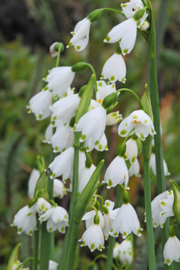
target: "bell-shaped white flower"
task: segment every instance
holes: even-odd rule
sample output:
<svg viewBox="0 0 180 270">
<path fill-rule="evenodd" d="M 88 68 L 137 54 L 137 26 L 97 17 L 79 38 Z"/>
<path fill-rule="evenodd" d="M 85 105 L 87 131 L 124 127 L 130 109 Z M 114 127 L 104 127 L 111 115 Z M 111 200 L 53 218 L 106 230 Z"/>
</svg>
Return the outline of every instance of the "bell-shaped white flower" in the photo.
<svg viewBox="0 0 180 270">
<path fill-rule="evenodd" d="M 156 158 L 154 153 L 152 153 L 150 159 L 150 167 L 155 175 L 157 175 L 156 168 Z M 168 170 L 167 165 L 164 159 L 163 160 L 164 175 L 166 176 L 170 175 L 170 172 Z"/>
<path fill-rule="evenodd" d="M 109 233 L 112 227 L 112 224 L 117 212 L 117 210 L 113 210 L 114 206 L 114 202 L 110 201 L 111 200 L 106 200 L 104 206 L 108 209 L 108 213 L 107 214 L 104 210 L 104 224 L 103 231 L 105 240 L 107 240 L 109 236 Z"/>
<path fill-rule="evenodd" d="M 36 118 L 36 120 L 42 120 L 50 116 L 51 112 L 49 108 L 52 103 L 52 93 L 49 91 L 48 90 L 44 91 L 42 89 L 42 91 L 38 93 L 30 99 L 29 103 L 27 107 L 29 109 L 28 113 L 34 113 Z"/>
<path fill-rule="evenodd" d="M 119 247 L 119 257 L 120 261 L 124 264 L 126 264 L 130 265 L 132 262 L 133 258 L 132 245 L 131 241 L 128 238 L 123 241 L 122 242 Z"/>
<path fill-rule="evenodd" d="M 52 179 L 54 178 L 62 175 L 63 177 L 63 181 L 64 181 L 69 178 L 73 179 L 72 178 L 73 167 L 74 157 L 74 148 L 72 147 L 70 147 L 60 154 L 61 155 L 56 156 L 52 163 L 49 166 L 49 168 L 52 173 L 50 177 Z"/>
<path fill-rule="evenodd" d="M 51 144 L 51 140 L 53 133 L 53 129 L 52 124 L 49 124 L 45 132 L 45 139 L 41 142 Z"/>
<path fill-rule="evenodd" d="M 78 123 L 74 126 L 73 130 L 76 131 L 82 131 L 82 135 L 80 139 L 80 142 L 83 142 L 85 140 L 87 140 L 92 137 L 92 142 L 94 145 L 98 145 L 100 140 L 102 137 L 105 129 L 106 123 L 106 109 L 105 109 L 101 106 L 98 107 L 90 111 L 85 114 L 80 118 Z"/>
<path fill-rule="evenodd" d="M 131 163 L 131 165 L 129 169 L 129 177 L 133 176 L 134 175 L 138 177 L 140 177 L 141 176 L 140 171 L 140 167 L 137 157 L 132 165 Z"/>
<path fill-rule="evenodd" d="M 81 169 L 81 171 L 79 171 L 79 177 L 78 190 L 79 194 L 81 193 L 89 181 L 93 173 L 96 168 L 93 164 L 92 164 L 90 168 L 88 168 L 86 167 Z"/>
<path fill-rule="evenodd" d="M 115 84 L 111 84 L 107 85 L 105 81 L 99 80 L 101 81 L 97 81 L 97 85 L 96 100 L 99 101 L 97 102 L 101 104 L 103 102 L 104 98 L 110 94 L 115 92 L 116 90 L 116 88 Z"/>
<path fill-rule="evenodd" d="M 49 263 L 48 270 L 58 270 L 58 263 L 57 263 L 54 261 L 50 260 Z"/>
<path fill-rule="evenodd" d="M 30 199 L 32 199 L 34 195 L 35 188 L 39 177 L 40 177 L 40 174 L 38 170 L 34 169 L 33 169 L 30 175 L 28 182 L 28 195 Z"/>
<path fill-rule="evenodd" d="M 119 209 L 117 213 L 113 222 L 112 227 L 110 231 L 110 235 L 114 237 L 117 237 L 120 231 L 120 234 L 121 232 L 123 238 L 125 238 L 132 232 L 138 236 L 141 236 L 140 230 L 142 230 L 136 213 L 134 209 L 130 203 L 126 203 L 128 204 L 123 204 Z"/>
<path fill-rule="evenodd" d="M 23 270 L 29 270 L 29 268 L 23 268 L 23 267 L 22 263 L 18 260 L 13 264 L 12 270 L 18 270 L 16 269 Z M 20 266 L 21 264 L 21 268 Z"/>
<path fill-rule="evenodd" d="M 64 233 L 65 233 L 65 229 L 68 225 L 69 217 L 67 212 L 63 207 L 57 206 L 55 207 L 53 207 L 47 211 L 47 212 L 40 216 L 39 220 L 42 222 L 47 220 L 47 230 L 50 232 L 55 231 L 57 228 L 59 232 Z"/>
<path fill-rule="evenodd" d="M 82 222 L 84 219 L 86 226 L 86 228 L 89 228 L 93 223 L 94 225 L 94 218 L 96 214 L 96 211 L 94 210 L 87 212 L 82 218 Z M 101 229 L 103 229 L 104 225 L 104 218 L 100 210 L 97 211 L 99 217 L 100 221 L 99 226 L 100 224 Z"/>
<path fill-rule="evenodd" d="M 180 243 L 179 239 L 175 236 L 171 237 L 169 237 L 164 247 L 164 249 L 163 253 L 164 259 L 166 264 L 171 265 L 171 264 L 173 261 L 180 262 Z"/>
<path fill-rule="evenodd" d="M 81 100 L 77 93 L 66 97 L 55 102 L 51 108 L 52 112 L 52 116 L 53 126 L 57 126 L 58 123 L 57 120 L 61 120 L 64 124 L 70 121 L 75 115 L 77 109 Z"/>
<path fill-rule="evenodd" d="M 103 67 L 102 74 L 101 73 L 101 78 L 105 79 L 109 79 L 112 83 L 117 81 L 117 80 L 121 82 L 125 83 L 126 79 L 126 66 L 123 58 L 121 54 L 115 53 L 107 60 Z"/>
<path fill-rule="evenodd" d="M 53 197 L 56 197 L 63 198 L 66 193 L 67 193 L 66 190 L 65 186 L 64 185 L 61 180 L 57 179 L 54 179 L 53 186 Z"/>
<path fill-rule="evenodd" d="M 56 57 L 58 55 L 58 51 L 55 50 L 55 45 L 59 43 L 57 42 L 55 42 L 50 46 L 49 50 L 52 57 Z"/>
<path fill-rule="evenodd" d="M 143 142 L 149 134 L 151 135 L 155 135 L 156 133 L 154 129 L 154 126 L 150 117 L 142 110 L 137 110 L 133 112 L 121 122 L 118 128 L 118 134 L 122 137 L 126 137 L 129 133 L 132 129 L 133 130 L 131 134 L 131 135 L 135 133 Z"/>
<path fill-rule="evenodd" d="M 34 231 L 35 230 L 37 225 L 36 214 L 36 204 L 33 205 L 33 206 L 29 208 L 30 207 L 26 206 L 19 210 L 17 214 L 15 216 L 12 224 L 10 225 L 12 226 L 16 226 L 18 230 L 18 232 L 16 233 L 20 234 L 23 232 L 24 232 L 29 235 L 32 235 Z"/>
<path fill-rule="evenodd" d="M 61 123 L 57 126 L 56 131 L 52 137 L 51 142 L 52 142 L 52 146 L 54 149 L 53 153 L 54 152 L 61 152 L 66 149 L 72 146 L 73 146 L 74 140 L 74 133 L 71 129 L 73 128 L 71 127 L 70 127 L 68 123 L 65 125 L 62 123 Z"/>
<path fill-rule="evenodd" d="M 149 22 L 145 20 L 141 25 L 140 28 L 141 31 L 146 31 L 149 27 L 150 26 Z"/>
<path fill-rule="evenodd" d="M 151 201 L 152 217 L 153 227 L 157 227 L 160 225 L 161 228 L 163 228 L 167 217 L 173 216 L 173 210 L 172 208 L 174 199 L 172 191 L 171 192 L 165 191 L 154 198 L 152 202 Z"/>
<path fill-rule="evenodd" d="M 137 11 L 143 8 L 144 8 L 144 6 L 141 0 L 132 0 L 129 2 L 121 4 L 122 10 L 125 15 L 128 19 L 133 18 L 133 17 Z"/>
<path fill-rule="evenodd" d="M 119 111 L 115 111 L 117 112 L 113 112 L 106 115 L 106 125 L 109 126 L 114 125 L 118 123 L 123 119 L 121 114 L 119 114 Z"/>
<path fill-rule="evenodd" d="M 122 184 L 124 183 L 126 189 L 128 189 L 129 176 L 127 167 L 125 161 L 123 157 L 117 156 L 110 164 L 107 169 L 105 173 L 104 180 L 107 184 L 107 188 L 109 189 L 109 188 L 117 186 L 118 184 Z"/>
<path fill-rule="evenodd" d="M 73 45 L 76 51 L 81 51 L 85 49 L 88 43 L 89 39 L 89 34 L 91 22 L 90 21 L 88 18 L 84 18 L 84 19 L 78 22 L 75 27 L 73 32 L 70 33 L 73 35 L 73 36 L 70 41 L 67 47 L 68 48 Z"/>
<path fill-rule="evenodd" d="M 53 96 L 56 98 L 60 97 L 67 91 L 71 84 L 74 78 L 75 74 L 72 70 L 71 67 L 54 67 L 50 72 L 44 79 L 48 84 L 47 85 L 45 88 L 51 91 L 53 91 Z"/>
<path fill-rule="evenodd" d="M 79 241 L 81 241 L 83 242 L 81 246 L 88 246 L 92 253 L 95 249 L 97 249 L 101 252 L 104 247 L 104 238 L 102 230 L 100 224 L 92 224 L 91 226 L 87 228 L 87 229 L 84 233 L 82 237 Z"/>
<path fill-rule="evenodd" d="M 134 163 L 136 158 L 137 158 L 138 150 L 136 140 L 135 140 L 131 138 L 132 139 L 129 139 L 126 143 L 126 149 L 125 155 L 124 157 L 126 161 L 128 158 L 131 164 Z"/>
<path fill-rule="evenodd" d="M 117 242 L 116 242 L 113 249 L 113 258 L 115 258 L 119 257 L 120 249 L 120 244 Z"/>
<path fill-rule="evenodd" d="M 98 151 L 102 151 L 100 152 L 104 151 L 107 151 L 108 149 L 107 142 L 107 138 L 105 134 L 106 133 L 104 133 L 100 140 L 98 145 L 95 145 L 95 149 Z"/>
<path fill-rule="evenodd" d="M 39 198 L 37 201 L 36 206 L 37 207 L 37 211 L 40 215 L 44 213 L 50 209 L 51 209 L 51 204 L 43 198 Z"/>
</svg>

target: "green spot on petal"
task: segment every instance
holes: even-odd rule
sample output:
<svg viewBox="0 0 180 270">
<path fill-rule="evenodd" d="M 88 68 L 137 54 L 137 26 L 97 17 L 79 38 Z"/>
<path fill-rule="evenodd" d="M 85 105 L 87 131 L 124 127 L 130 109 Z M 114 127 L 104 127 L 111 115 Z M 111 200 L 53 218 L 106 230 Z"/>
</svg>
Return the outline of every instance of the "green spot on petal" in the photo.
<svg viewBox="0 0 180 270">
<path fill-rule="evenodd" d="M 53 231 L 52 230 L 52 228 L 49 228 L 49 232 Z"/>
<path fill-rule="evenodd" d="M 94 250 L 95 245 L 96 244 L 92 243 L 90 248 L 92 252 L 93 249 Z"/>
<path fill-rule="evenodd" d="M 117 231 L 115 234 L 114 232 L 114 236 L 118 236 L 118 235 Z"/>
<path fill-rule="evenodd" d="M 167 204 L 163 201 L 161 201 L 160 204 L 164 206 Z"/>
<path fill-rule="evenodd" d="M 127 235 L 127 233 L 125 232 L 123 232 L 123 237 L 126 237 Z"/>
<path fill-rule="evenodd" d="M 79 46 L 76 46 L 76 49 L 79 50 L 81 49 L 81 46 L 77 45 Z"/>
<path fill-rule="evenodd" d="M 151 132 L 154 133 L 155 132 L 151 127 Z"/>
<path fill-rule="evenodd" d="M 85 134 L 81 136 L 80 140 L 83 141 L 85 140 L 86 136 Z"/>
<path fill-rule="evenodd" d="M 57 175 L 54 173 L 53 173 L 51 174 L 51 178 L 53 178 Z"/>
<path fill-rule="evenodd" d="M 67 215 L 65 213 L 64 218 L 65 219 L 67 219 Z"/>
<path fill-rule="evenodd" d="M 102 82 L 99 82 L 98 85 L 100 87 L 102 87 Z"/>
<path fill-rule="evenodd" d="M 39 114 L 38 117 L 39 121 L 42 117 L 42 114 Z"/>
<path fill-rule="evenodd" d="M 31 216 L 32 214 L 32 212 L 31 212 L 27 214 L 27 216 Z"/>
<path fill-rule="evenodd" d="M 128 49 L 124 49 L 123 53 L 126 54 L 128 53 Z"/>
<path fill-rule="evenodd" d="M 109 207 L 110 205 L 110 203 L 108 202 L 106 202 L 106 206 Z"/>
<path fill-rule="evenodd" d="M 22 228 L 21 226 L 18 230 L 18 233 L 21 233 L 22 232 Z"/>
<path fill-rule="evenodd" d="M 113 183 L 111 179 L 109 179 L 108 184 L 109 187 L 111 187 Z"/>
<path fill-rule="evenodd" d="M 169 266 L 171 262 L 170 259 L 167 258 L 166 261 Z"/>
<path fill-rule="evenodd" d="M 56 114 L 52 119 L 53 121 L 57 119 L 57 118 Z"/>
<path fill-rule="evenodd" d="M 103 148 L 101 144 L 99 144 L 99 150 L 103 150 Z"/>
<path fill-rule="evenodd" d="M 109 36 L 108 35 L 105 39 L 105 41 L 109 42 L 111 40 Z"/>
<path fill-rule="evenodd" d="M 44 92 L 45 91 L 49 89 L 47 85 L 46 87 L 43 88 Z"/>
<path fill-rule="evenodd" d="M 135 156 L 134 156 L 131 161 L 131 163 L 135 163 L 134 162 L 136 158 Z"/>
<path fill-rule="evenodd" d="M 54 149 L 54 151 L 58 151 L 58 147 L 56 146 Z"/>
<path fill-rule="evenodd" d="M 64 232 L 65 231 L 65 227 L 62 227 L 61 230 L 61 232 Z"/>
<path fill-rule="evenodd" d="M 144 133 L 140 133 L 140 136 L 143 141 L 145 138 L 143 134 Z"/>
<path fill-rule="evenodd" d="M 144 123 L 147 123 L 149 121 L 145 120 Z"/>
<path fill-rule="evenodd" d="M 111 76 L 110 80 L 113 81 L 115 81 L 115 76 Z"/>
<path fill-rule="evenodd" d="M 95 143 L 95 145 L 96 147 L 99 143 L 98 139 Z"/>
<path fill-rule="evenodd" d="M 128 133 L 127 132 L 126 130 L 122 130 L 120 133 L 120 135 L 124 135 Z"/>
</svg>

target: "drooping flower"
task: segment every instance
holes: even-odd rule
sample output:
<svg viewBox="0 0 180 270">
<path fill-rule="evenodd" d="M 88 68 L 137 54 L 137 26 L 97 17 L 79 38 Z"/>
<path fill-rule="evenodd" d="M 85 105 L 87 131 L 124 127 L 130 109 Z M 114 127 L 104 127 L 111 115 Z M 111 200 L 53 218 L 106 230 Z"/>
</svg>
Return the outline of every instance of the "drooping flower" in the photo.
<svg viewBox="0 0 180 270">
<path fill-rule="evenodd" d="M 122 10 L 125 15 L 128 19 L 133 18 L 133 17 L 137 11 L 143 8 L 144 8 L 144 6 L 141 0 L 130 0 L 130 2 L 125 3 L 121 4 Z"/>
<path fill-rule="evenodd" d="M 73 129 L 75 132 L 82 131 L 82 135 L 80 139 L 80 142 L 82 142 L 91 138 L 93 146 L 94 145 L 98 145 L 100 140 L 102 137 L 105 129 L 106 123 L 106 109 L 103 108 L 103 106 L 99 106 L 94 109 L 91 110 L 82 116 L 77 124 L 76 123 Z"/>
<path fill-rule="evenodd" d="M 98 151 L 107 151 L 108 149 L 107 142 L 107 138 L 105 134 L 106 133 L 104 133 L 100 140 L 98 145 L 95 145 L 95 149 Z"/>
<path fill-rule="evenodd" d="M 77 109 L 81 100 L 77 93 L 66 97 L 55 102 L 51 108 L 52 112 L 52 116 L 53 126 L 57 126 L 58 125 L 58 121 L 56 120 L 61 120 L 64 124 L 70 121 L 75 115 Z"/>
<path fill-rule="evenodd" d="M 152 153 L 150 159 L 150 167 L 155 175 L 157 175 L 156 168 L 156 158 L 154 153 Z M 170 172 L 168 170 L 167 165 L 164 159 L 163 160 L 164 175 L 166 176 L 170 175 Z"/>
<path fill-rule="evenodd" d="M 102 230 L 100 224 L 92 224 L 91 226 L 87 228 L 87 229 L 82 236 L 82 238 L 78 241 L 82 241 L 83 242 L 81 246 L 88 246 L 92 252 L 96 249 L 100 250 L 101 252 L 104 247 L 104 238 Z"/>
<path fill-rule="evenodd" d="M 131 135 L 135 133 L 143 142 L 149 134 L 151 135 L 155 135 L 156 133 L 154 129 L 154 126 L 150 117 L 142 110 L 137 110 L 133 112 L 121 122 L 118 128 L 118 134 L 122 137 L 126 137 L 129 133 L 132 129 L 132 131 Z"/>
<path fill-rule="evenodd" d="M 141 176 L 140 171 L 140 167 L 137 157 L 132 165 L 131 163 L 131 165 L 129 169 L 129 177 L 133 176 L 134 175 L 138 177 L 140 177 Z"/>
<path fill-rule="evenodd" d="M 93 164 L 89 167 L 91 168 L 84 167 L 86 168 L 82 168 L 79 172 L 79 177 L 78 188 L 78 192 L 81 193 L 89 181 L 93 173 L 96 168 Z"/>
<path fill-rule="evenodd" d="M 129 160 L 132 165 L 135 161 L 137 157 L 138 151 L 136 140 L 135 140 L 131 138 L 132 139 L 129 139 L 126 143 L 126 148 L 125 157 L 124 155 L 125 160 L 128 159 L 129 159 Z"/>
<path fill-rule="evenodd" d="M 53 207 L 47 211 L 42 215 L 40 216 L 39 220 L 42 222 L 47 220 L 47 230 L 50 232 L 55 231 L 57 228 L 59 232 L 64 233 L 65 233 L 65 230 L 68 225 L 69 217 L 67 212 L 63 207 L 57 206 L 55 207 Z"/>
<path fill-rule="evenodd" d="M 30 175 L 28 182 L 28 195 L 30 199 L 32 199 L 34 195 L 35 188 L 39 177 L 40 177 L 40 174 L 38 170 L 34 169 L 33 169 Z"/>
<path fill-rule="evenodd" d="M 97 81 L 97 85 L 96 100 L 99 101 L 97 102 L 101 104 L 103 101 L 105 97 L 112 93 L 116 91 L 116 88 L 115 84 L 111 84 L 107 85 L 105 81 L 101 80 L 99 81 Z"/>
<path fill-rule="evenodd" d="M 114 202 L 110 201 L 111 200 L 106 200 L 104 205 L 106 209 L 102 208 L 107 211 L 104 211 L 104 224 L 103 231 L 105 240 L 107 240 L 108 239 L 110 230 L 111 230 L 113 221 L 118 210 L 117 209 L 113 210 L 114 206 Z"/>
<path fill-rule="evenodd" d="M 133 258 L 132 245 L 131 241 L 127 238 L 123 241 L 122 241 L 119 247 L 119 257 L 120 261 L 124 264 L 126 264 L 130 265 L 132 262 Z"/>
<path fill-rule="evenodd" d="M 51 209 L 51 204 L 43 198 L 39 198 L 37 201 L 36 205 L 38 213 L 40 214 L 38 215 L 42 215 L 43 214 L 50 209 Z"/>
<path fill-rule="evenodd" d="M 53 135 L 51 139 L 52 145 L 53 148 L 55 153 L 57 152 L 61 152 L 66 149 L 72 146 L 73 146 L 74 140 L 74 132 L 70 129 L 72 129 L 71 125 L 70 127 L 68 122 L 65 126 L 62 122 L 60 123 L 59 123 L 56 129 L 56 131 Z"/>
<path fill-rule="evenodd" d="M 84 19 L 78 22 L 75 27 L 73 32 L 70 33 L 73 35 L 73 36 L 70 41 L 68 45 L 67 46 L 68 49 L 70 46 L 74 46 L 75 50 L 77 51 L 81 51 L 85 49 L 88 43 L 89 39 L 89 34 L 91 22 L 90 21 L 88 18 L 84 18 Z"/>
<path fill-rule="evenodd" d="M 29 235 L 32 235 L 34 230 L 35 230 L 37 225 L 36 216 L 36 204 L 33 205 L 33 206 L 29 208 L 30 207 L 26 206 L 19 210 L 17 214 L 15 216 L 12 224 L 10 225 L 12 226 L 16 226 L 18 230 L 18 232 L 16 233 L 20 234 L 24 232 Z"/>
<path fill-rule="evenodd" d="M 120 249 L 119 251 L 120 245 L 118 242 L 116 242 L 113 249 L 113 258 L 115 258 L 119 257 Z"/>
<path fill-rule="evenodd" d="M 119 114 L 119 111 L 115 111 L 117 112 L 113 112 L 106 115 L 106 125 L 109 126 L 114 125 L 118 123 L 123 119 L 121 114 Z"/>
<path fill-rule="evenodd" d="M 27 106 L 28 110 L 29 109 L 28 113 L 34 113 L 36 118 L 36 120 L 42 120 L 50 116 L 51 112 L 49 108 L 52 103 L 52 94 L 50 91 L 46 90 L 47 91 L 42 90 L 42 91 L 38 93 L 30 99 L 29 103 Z"/>
<path fill-rule="evenodd" d="M 127 167 L 125 161 L 123 157 L 117 156 L 110 164 L 107 169 L 105 173 L 104 180 L 104 182 L 106 182 L 108 186 L 107 185 L 108 190 L 109 188 L 117 186 L 118 184 L 122 184 L 124 183 L 126 189 L 128 189 L 129 176 Z"/>
<path fill-rule="evenodd" d="M 180 243 L 179 239 L 175 236 L 170 236 L 167 241 L 164 247 L 164 249 L 163 253 L 164 259 L 166 264 L 171 265 L 171 264 L 173 261 L 180 262 Z"/>
<path fill-rule="evenodd" d="M 24 270 L 29 270 L 29 268 L 23 268 L 23 267 L 22 263 L 18 260 L 13 264 L 12 270 L 17 270 L 15 269 Z M 20 266 L 21 264 L 21 268 Z M 19 269 L 19 267 L 20 267 L 20 268 Z"/>
<path fill-rule="evenodd" d="M 57 45 L 58 43 L 59 42 L 55 42 L 50 46 L 49 50 L 52 57 L 56 57 L 58 55 L 58 51 L 55 50 L 56 43 Z"/>
<path fill-rule="evenodd" d="M 50 260 L 49 263 L 49 265 L 48 270 L 58 270 L 58 263 L 57 263 L 54 261 Z"/>
<path fill-rule="evenodd" d="M 121 82 L 125 83 L 126 79 L 126 66 L 123 58 L 121 54 L 115 53 L 107 60 L 103 67 L 102 74 L 101 73 L 101 78 L 105 79 L 109 79 L 112 83 L 116 82 L 117 80 Z"/>
<path fill-rule="evenodd" d="M 65 186 L 64 185 L 61 180 L 57 179 L 54 179 L 53 186 L 53 197 L 56 197 L 63 198 L 66 193 L 67 193 L 66 190 Z"/>
<path fill-rule="evenodd" d="M 51 70 L 50 70 L 49 74 L 43 79 L 48 83 L 47 86 L 44 88 L 53 92 L 53 96 L 56 98 L 60 97 L 67 91 L 71 84 L 74 78 L 75 74 L 72 70 L 71 67 L 56 67 Z"/>
<path fill-rule="evenodd" d="M 128 204 L 123 204 L 119 209 L 117 213 L 113 222 L 112 227 L 110 231 L 110 235 L 114 237 L 117 237 L 120 231 L 120 234 L 121 232 L 123 238 L 125 238 L 132 232 L 138 236 L 141 236 L 140 230 L 142 230 L 136 213 L 134 209 L 130 203 L 126 203 Z"/>
<path fill-rule="evenodd" d="M 53 134 L 53 130 L 51 129 L 53 129 L 52 124 L 49 124 L 45 132 L 45 139 L 41 142 L 51 144 L 51 139 Z"/>
<path fill-rule="evenodd" d="M 72 147 L 70 147 L 60 154 L 61 155 L 56 156 L 52 163 L 49 166 L 49 168 L 52 173 L 50 177 L 52 179 L 54 178 L 62 175 L 63 177 L 63 181 L 67 180 L 66 179 L 70 178 L 72 179 L 73 166 L 74 156 L 74 148 Z"/>
<path fill-rule="evenodd" d="M 84 219 L 86 226 L 86 228 L 89 228 L 93 223 L 94 225 L 94 218 L 96 214 L 96 212 L 97 211 L 93 210 L 88 212 L 82 217 L 82 222 Z M 103 229 L 104 225 L 104 218 L 100 210 L 98 210 L 98 214 L 100 221 L 99 226 L 100 224 L 101 229 Z"/>
</svg>

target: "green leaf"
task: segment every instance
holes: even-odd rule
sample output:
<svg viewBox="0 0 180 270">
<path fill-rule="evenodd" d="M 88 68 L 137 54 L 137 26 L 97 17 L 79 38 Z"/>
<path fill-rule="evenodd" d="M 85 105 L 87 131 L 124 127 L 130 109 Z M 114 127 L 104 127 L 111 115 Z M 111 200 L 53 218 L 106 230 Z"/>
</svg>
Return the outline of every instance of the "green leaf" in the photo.
<svg viewBox="0 0 180 270">
<path fill-rule="evenodd" d="M 86 211 L 86 210 L 91 202 L 92 199 L 95 191 L 97 188 L 99 178 L 104 162 L 104 160 L 102 160 L 98 165 L 97 167 L 93 173 L 88 183 L 80 195 L 75 208 L 75 212 L 74 219 L 75 217 L 75 222 L 79 223 L 81 220 Z"/>
<path fill-rule="evenodd" d="M 177 183 L 172 180 L 170 180 L 171 185 L 174 195 L 173 211 L 176 218 L 177 222 L 179 225 L 180 227 L 180 188 L 177 184 Z"/>
<path fill-rule="evenodd" d="M 17 244 L 15 248 L 13 250 L 10 256 L 7 267 L 7 270 L 11 270 L 13 269 L 13 265 L 17 262 L 15 261 L 18 261 L 18 257 L 19 251 L 21 244 L 19 244 L 21 243 Z"/>
<path fill-rule="evenodd" d="M 145 91 L 142 97 L 141 102 L 144 109 L 145 113 L 149 115 L 152 120 L 153 123 L 153 116 L 151 103 L 150 99 L 149 88 L 147 84 L 145 86 Z"/>
</svg>

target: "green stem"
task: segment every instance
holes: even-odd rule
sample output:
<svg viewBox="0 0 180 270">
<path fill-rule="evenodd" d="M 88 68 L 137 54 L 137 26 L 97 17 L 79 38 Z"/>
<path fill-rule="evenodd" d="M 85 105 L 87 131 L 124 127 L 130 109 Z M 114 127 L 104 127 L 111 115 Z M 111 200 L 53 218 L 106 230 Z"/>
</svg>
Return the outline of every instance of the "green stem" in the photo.
<svg viewBox="0 0 180 270">
<path fill-rule="evenodd" d="M 95 92 L 99 91 L 97 89 L 97 77 L 94 69 L 92 65 L 88 63 L 85 64 L 90 68 L 92 72 L 95 76 L 95 82 L 96 80 L 95 87 Z"/>
<path fill-rule="evenodd" d="M 34 237 L 33 241 L 34 239 L 34 243 L 33 247 L 34 245 L 33 252 L 33 270 L 37 270 L 38 263 L 38 259 L 39 243 L 39 225 L 38 223 L 38 228 L 35 232 L 34 230 Z"/>
<path fill-rule="evenodd" d="M 16 269 L 16 270 L 20 270 L 27 261 L 32 260 L 33 260 L 33 257 L 30 257 L 28 258 L 21 263 Z"/>
<path fill-rule="evenodd" d="M 109 238 L 109 243 L 108 247 L 107 258 L 105 268 L 105 270 L 110 270 L 112 269 L 113 255 L 113 251 L 115 240 L 115 238 L 111 236 Z M 119 184 L 118 187 L 118 188 L 116 200 L 115 209 L 120 207 L 121 201 L 122 192 L 122 188 Z"/>
<path fill-rule="evenodd" d="M 46 226 L 47 222 L 43 222 L 41 226 L 41 238 L 40 255 L 40 270 L 48 270 L 49 266 L 50 250 L 51 237 L 51 233 L 48 232 Z"/>
<path fill-rule="evenodd" d="M 74 223 L 73 217 L 75 205 L 77 201 L 78 197 L 78 180 L 79 154 L 79 150 L 80 144 L 79 140 L 81 133 L 82 132 L 75 132 L 74 151 L 74 158 L 73 177 L 73 189 L 69 213 L 70 221 L 70 225 L 67 232 L 64 243 L 63 250 L 61 257 L 61 260 L 59 265 L 59 269 L 63 270 L 67 269 L 68 260 L 70 260 L 74 262 L 75 253 L 77 242 L 77 240 L 79 229 L 80 224 L 75 222 Z M 70 247 L 70 241 L 74 243 Z M 68 255 L 70 249 L 71 253 L 68 257 Z"/>
<path fill-rule="evenodd" d="M 148 40 L 148 46 L 149 68 L 149 78 L 150 94 L 153 114 L 154 120 L 154 125 L 156 133 L 154 137 L 155 145 L 156 165 L 157 177 L 157 183 L 158 195 L 166 190 L 166 185 L 164 173 L 163 162 L 163 154 L 161 138 L 160 125 L 159 103 L 158 83 L 157 81 L 156 60 L 156 34 L 153 13 L 150 0 L 149 0 L 149 4 L 151 8 L 151 29 L 150 34 Z M 168 238 L 169 219 L 168 221 L 168 218 L 161 232 L 162 244 L 164 248 L 164 246 Z M 172 270 L 173 268 L 172 264 L 169 266 L 165 265 L 165 269 L 167 269 Z"/>
<path fill-rule="evenodd" d="M 134 95 L 134 96 L 138 102 L 140 106 L 141 109 L 144 110 L 143 107 L 143 106 L 139 98 L 136 94 L 136 93 L 131 90 L 126 88 L 121 88 L 123 89 L 119 89 L 115 92 L 121 92 L 125 91 L 129 92 Z"/>
<path fill-rule="evenodd" d="M 58 53 L 56 61 L 56 67 L 60 66 L 59 65 L 60 59 L 61 47 L 58 48 Z"/>
<path fill-rule="evenodd" d="M 118 10 L 110 8 L 102 8 L 104 12 L 105 11 L 111 11 L 122 15 L 125 16 L 124 13 Z"/>
<path fill-rule="evenodd" d="M 144 170 L 144 195 L 145 201 L 146 221 L 147 230 L 148 246 L 148 250 L 149 266 L 149 270 L 155 270 L 156 268 L 156 262 L 155 255 L 154 242 L 153 227 L 152 220 L 151 201 L 151 197 L 150 178 L 150 169 L 149 164 L 151 152 L 151 147 L 152 137 L 149 135 L 146 140 L 146 141 L 143 142 L 143 150 Z"/>
<path fill-rule="evenodd" d="M 106 259 L 106 261 L 108 257 L 107 256 L 102 254 L 103 255 L 99 254 L 101 255 L 96 256 L 94 260 L 93 259 L 93 263 L 95 263 L 97 259 L 102 258 Z M 114 265 L 116 264 L 112 263 L 112 267 L 116 270 L 118 270 L 118 268 Z"/>
</svg>

